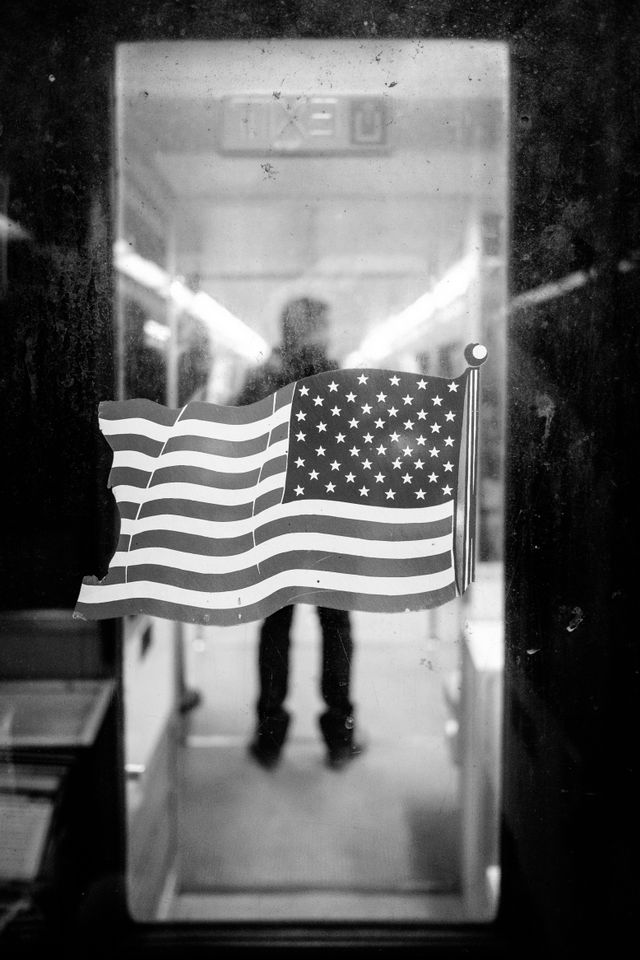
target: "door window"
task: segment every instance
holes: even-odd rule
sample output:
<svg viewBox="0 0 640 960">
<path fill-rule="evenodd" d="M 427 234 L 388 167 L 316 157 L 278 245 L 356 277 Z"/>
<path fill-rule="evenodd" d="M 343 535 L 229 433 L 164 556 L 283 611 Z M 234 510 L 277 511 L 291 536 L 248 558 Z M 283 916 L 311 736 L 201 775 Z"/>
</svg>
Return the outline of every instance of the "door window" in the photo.
<svg viewBox="0 0 640 960">
<path fill-rule="evenodd" d="M 479 341 L 489 352 L 481 371 L 476 579 L 462 597 L 431 610 L 391 614 L 353 613 L 352 693 L 367 751 L 339 774 L 325 767 L 319 732 L 320 626 L 313 607 L 300 603 L 294 612 L 288 706 L 293 718 L 283 762 L 270 772 L 253 765 L 245 750 L 255 728 L 258 623 L 219 628 L 130 617 L 125 626 L 125 648 L 130 904 L 139 920 L 289 919 L 486 920 L 494 917 L 499 895 L 500 859 L 498 839 L 503 621 L 503 493 L 508 142 L 507 51 L 501 44 L 456 41 L 258 40 L 125 44 L 117 52 L 116 241 L 119 397 L 143 397 L 178 408 L 193 398 L 234 405 L 255 369 L 278 356 L 286 305 L 305 298 L 325 304 L 329 352 L 337 367 L 402 370 L 420 377 L 456 377 L 465 370 L 464 346 Z"/>
</svg>

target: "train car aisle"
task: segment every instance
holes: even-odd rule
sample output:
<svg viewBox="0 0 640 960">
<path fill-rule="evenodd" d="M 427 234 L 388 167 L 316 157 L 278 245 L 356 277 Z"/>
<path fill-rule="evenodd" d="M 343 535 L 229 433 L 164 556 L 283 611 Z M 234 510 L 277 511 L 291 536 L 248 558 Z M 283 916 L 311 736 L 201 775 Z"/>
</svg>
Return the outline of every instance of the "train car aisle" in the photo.
<svg viewBox="0 0 640 960">
<path fill-rule="evenodd" d="M 202 704 L 188 716 L 179 766 L 178 809 L 179 854 L 174 895 L 165 911 L 174 918 L 195 919 L 250 917 L 358 916 L 364 919 L 384 915 L 446 918 L 448 910 L 458 910 L 460 839 L 457 771 L 446 742 L 443 682 L 457 668 L 458 648 L 456 640 L 431 640 L 428 613 L 388 615 L 354 614 L 355 655 L 352 684 L 359 726 L 369 746 L 365 754 L 340 773 L 326 768 L 316 720 L 322 706 L 317 689 L 320 630 L 312 607 L 299 606 L 294 621 L 289 706 L 294 718 L 280 766 L 268 772 L 250 762 L 245 749 L 255 722 L 257 623 L 235 628 L 185 627 L 185 654 L 188 681 L 202 692 Z"/>
</svg>

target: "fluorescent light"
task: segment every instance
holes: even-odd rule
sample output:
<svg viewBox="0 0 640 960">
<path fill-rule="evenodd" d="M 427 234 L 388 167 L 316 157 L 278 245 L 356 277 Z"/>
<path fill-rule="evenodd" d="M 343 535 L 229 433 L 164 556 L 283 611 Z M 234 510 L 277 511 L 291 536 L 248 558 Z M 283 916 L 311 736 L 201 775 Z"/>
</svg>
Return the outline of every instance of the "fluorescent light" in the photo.
<svg viewBox="0 0 640 960">
<path fill-rule="evenodd" d="M 28 239 L 30 236 L 29 232 L 19 224 L 0 212 L 0 238 L 17 239 Z"/>
<path fill-rule="evenodd" d="M 218 339 L 227 344 L 229 348 L 256 364 L 262 362 L 271 352 L 271 348 L 266 340 L 207 293 L 201 291 L 193 296 L 193 313 L 201 319 L 208 326 L 214 339 Z"/>
<path fill-rule="evenodd" d="M 170 332 L 168 327 L 151 318 L 145 321 L 143 329 L 145 334 L 152 340 L 159 344 L 164 344 L 170 337 Z"/>
<path fill-rule="evenodd" d="M 195 294 L 178 278 L 173 278 L 155 263 L 138 255 L 125 240 L 114 243 L 114 258 L 116 269 L 146 288 L 155 292 L 165 300 L 174 304 L 179 310 L 199 319 L 205 324 L 213 342 L 221 344 L 253 364 L 261 363 L 272 351 L 267 341 L 212 297 L 202 291 Z"/>
<path fill-rule="evenodd" d="M 475 252 L 466 256 L 451 267 L 432 289 L 421 296 L 402 311 L 388 318 L 371 330 L 356 350 L 345 359 L 345 367 L 361 366 L 380 361 L 401 347 L 405 348 L 413 340 L 424 333 L 425 328 L 439 322 L 447 322 L 451 316 L 447 308 L 466 293 L 478 272 L 478 256 Z"/>
<path fill-rule="evenodd" d="M 120 272 L 134 280 L 146 288 L 156 292 L 166 299 L 169 295 L 170 279 L 168 274 L 154 263 L 139 256 L 126 241 L 121 240 L 114 243 L 114 258 L 116 269 Z"/>
</svg>

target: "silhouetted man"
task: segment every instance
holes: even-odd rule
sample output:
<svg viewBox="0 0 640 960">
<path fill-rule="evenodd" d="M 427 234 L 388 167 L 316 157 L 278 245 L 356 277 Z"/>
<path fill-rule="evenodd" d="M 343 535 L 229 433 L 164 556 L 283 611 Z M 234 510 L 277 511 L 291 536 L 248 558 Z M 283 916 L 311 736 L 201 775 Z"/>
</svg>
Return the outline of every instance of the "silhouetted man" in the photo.
<svg viewBox="0 0 640 960">
<path fill-rule="evenodd" d="M 327 307 L 322 301 L 303 298 L 289 302 L 282 313 L 282 343 L 266 364 L 251 374 L 238 399 L 239 404 L 255 402 L 291 382 L 336 368 L 326 355 L 328 327 Z M 327 748 L 327 764 L 338 770 L 360 753 L 362 748 L 354 736 L 354 711 L 350 696 L 350 677 L 353 646 L 349 613 L 345 611 L 317 607 L 322 636 L 321 693 L 327 708 L 319 717 L 320 729 Z M 255 735 L 249 746 L 250 755 L 264 767 L 271 768 L 278 762 L 290 722 L 290 715 L 284 706 L 288 690 L 290 637 L 294 606 L 288 605 L 268 616 L 260 627 L 258 660 L 260 688 L 257 704 L 257 721 Z"/>
</svg>

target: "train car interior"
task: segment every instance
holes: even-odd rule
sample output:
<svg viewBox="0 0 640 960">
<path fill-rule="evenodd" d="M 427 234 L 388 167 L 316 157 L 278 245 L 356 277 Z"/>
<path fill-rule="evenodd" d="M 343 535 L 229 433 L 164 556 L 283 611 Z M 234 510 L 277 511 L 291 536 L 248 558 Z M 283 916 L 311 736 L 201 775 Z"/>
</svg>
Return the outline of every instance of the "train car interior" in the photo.
<svg viewBox="0 0 640 960">
<path fill-rule="evenodd" d="M 499 887 L 498 827 L 503 624 L 502 477 L 508 74 L 506 48 L 491 44 L 283 40 L 123 45 L 118 51 L 116 82 L 118 227 L 115 243 L 122 394 L 181 406 L 194 397 L 233 404 L 249 371 L 279 348 L 280 318 L 286 303 L 307 296 L 329 304 L 329 354 L 338 367 L 377 367 L 443 377 L 460 374 L 467 342 L 485 343 L 491 353 L 482 404 L 481 559 L 468 595 L 434 610 L 381 615 L 354 611 L 354 699 L 369 748 L 341 777 L 324 769 L 317 735 L 319 628 L 313 607 L 299 603 L 294 622 L 290 705 L 295 721 L 283 764 L 266 774 L 247 758 L 256 693 L 257 622 L 224 628 L 172 623 L 145 616 L 129 618 L 125 630 L 125 712 L 130 904 L 138 919 L 327 919 L 331 917 L 482 920 L 494 916 Z M 428 446 L 416 419 L 414 431 L 429 460 Z M 172 724 L 180 697 L 185 709 Z"/>
</svg>

